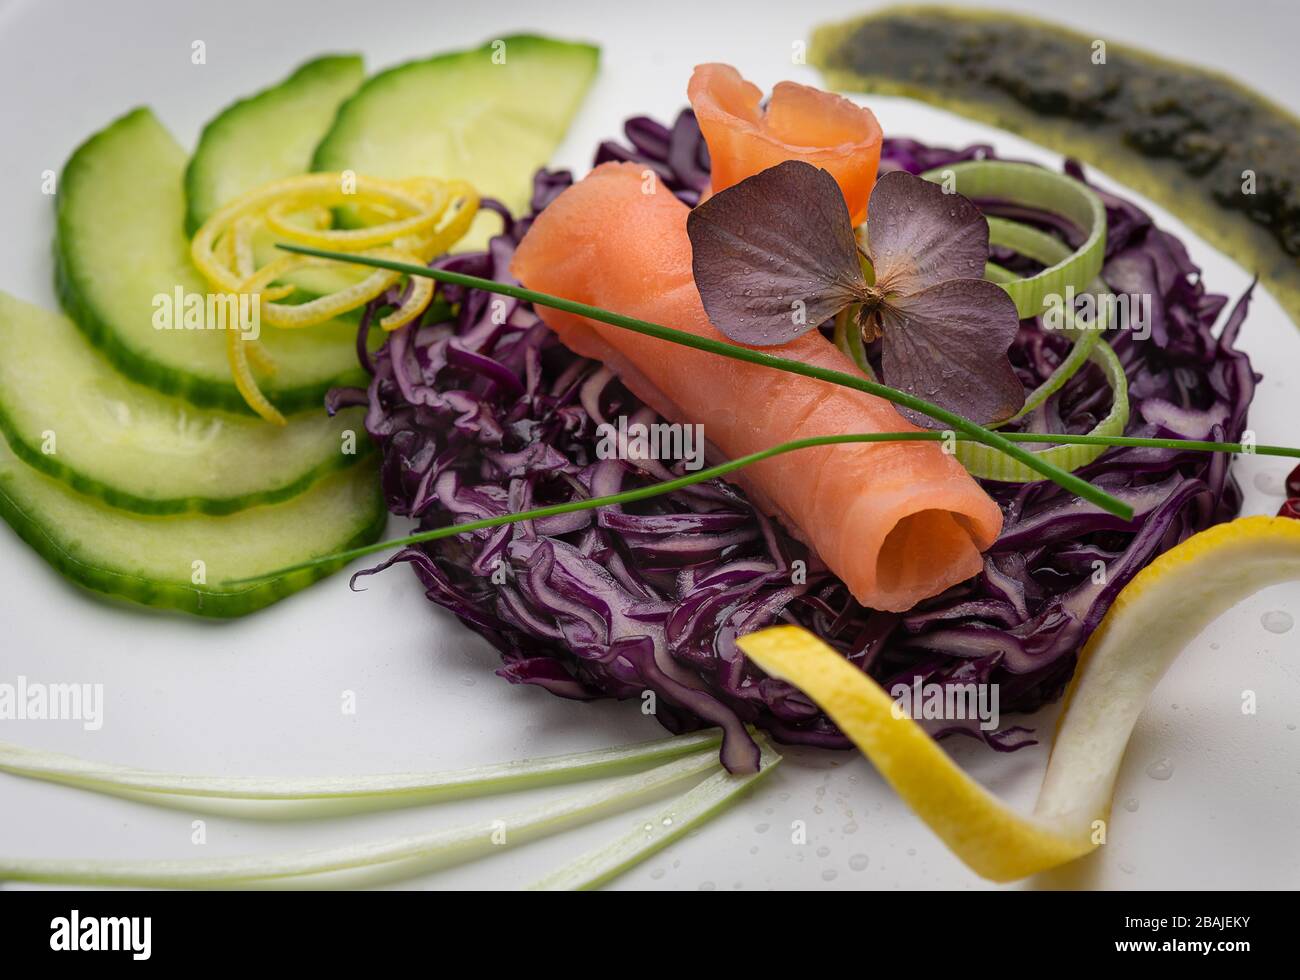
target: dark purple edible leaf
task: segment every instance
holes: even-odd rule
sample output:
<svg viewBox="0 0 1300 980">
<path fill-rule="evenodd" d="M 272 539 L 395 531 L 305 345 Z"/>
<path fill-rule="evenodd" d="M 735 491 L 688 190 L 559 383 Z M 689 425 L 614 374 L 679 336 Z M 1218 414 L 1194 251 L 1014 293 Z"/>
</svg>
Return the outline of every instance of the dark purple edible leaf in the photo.
<svg viewBox="0 0 1300 980">
<path fill-rule="evenodd" d="M 877 286 L 886 293 L 912 294 L 950 279 L 982 279 L 989 252 L 989 232 L 986 218 L 970 200 L 958 193 L 947 193 L 937 184 L 898 170 L 881 176 L 870 196 L 867 224 L 868 248 L 874 266 Z"/>
<path fill-rule="evenodd" d="M 803 161 L 787 161 L 752 176 L 710 198 L 689 214 L 687 226 L 693 253 L 693 275 L 707 314 L 714 326 L 732 341 L 755 346 L 784 344 L 825 322 L 851 303 L 863 301 L 866 286 L 844 197 L 832 175 Z"/>
<path fill-rule="evenodd" d="M 1001 287 L 981 279 L 958 279 L 940 283 L 912 295 L 892 296 L 879 308 L 883 329 L 882 372 L 884 383 L 934 403 L 981 424 L 1005 420 L 1019 410 L 1025 399 L 1024 387 L 1011 366 L 1007 353 L 1017 334 L 1018 320 L 1014 303 Z M 931 429 L 945 429 L 947 425 L 899 406 L 902 413 L 912 422 Z"/>
</svg>

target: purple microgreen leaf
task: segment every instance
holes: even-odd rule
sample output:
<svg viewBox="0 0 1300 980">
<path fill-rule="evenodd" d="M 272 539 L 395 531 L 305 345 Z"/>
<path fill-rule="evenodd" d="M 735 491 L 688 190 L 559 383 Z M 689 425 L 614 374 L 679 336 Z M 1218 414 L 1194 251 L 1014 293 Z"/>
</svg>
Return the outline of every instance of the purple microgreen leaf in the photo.
<svg viewBox="0 0 1300 980">
<path fill-rule="evenodd" d="M 885 293 L 912 294 L 949 279 L 982 279 L 989 252 L 989 232 L 986 218 L 970 200 L 957 193 L 946 193 L 940 185 L 900 170 L 880 176 L 870 197 L 867 224 L 868 249 L 875 269 L 877 286 Z"/>
<path fill-rule="evenodd" d="M 1017 333 L 1018 319 L 1015 304 L 1001 287 L 981 279 L 950 280 L 908 296 L 891 296 L 878 308 L 883 326 L 882 382 L 937 404 L 980 424 L 1003 421 L 1019 411 L 1025 399 L 1024 387 L 1011 366 L 1007 353 Z M 930 429 L 945 429 L 945 424 L 901 407 L 900 412 L 912 422 Z"/>
<path fill-rule="evenodd" d="M 828 320 L 850 304 L 864 301 L 866 286 L 846 203 L 837 183 L 829 173 L 802 161 L 787 161 L 752 176 L 718 193 L 691 211 L 687 223 L 695 282 L 710 322 L 730 340 L 753 346 L 785 344 Z"/>
</svg>

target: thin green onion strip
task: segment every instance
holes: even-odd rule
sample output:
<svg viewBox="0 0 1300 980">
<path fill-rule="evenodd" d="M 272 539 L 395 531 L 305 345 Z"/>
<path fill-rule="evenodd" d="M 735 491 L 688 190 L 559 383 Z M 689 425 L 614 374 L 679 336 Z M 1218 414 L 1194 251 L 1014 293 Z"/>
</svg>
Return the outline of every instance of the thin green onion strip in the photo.
<svg viewBox="0 0 1300 980">
<path fill-rule="evenodd" d="M 985 267 L 985 278 L 990 281 L 1000 285 L 1008 283 L 1020 278 L 1017 274 L 989 260 Z"/>
<path fill-rule="evenodd" d="M 247 578 L 226 581 L 225 585 L 233 587 L 274 578 L 323 563 L 345 562 L 379 552 L 529 520 L 645 500 L 715 478 L 783 453 L 821 446 L 858 443 L 955 441 L 955 452 L 960 452 L 963 444 L 975 442 L 959 433 L 918 430 L 913 432 L 838 434 L 795 440 L 663 482 L 614 494 L 546 506 L 535 509 L 455 524 L 351 549 Z M 1037 443 L 1058 446 L 1079 445 L 1105 448 L 1136 447 L 1241 453 L 1300 458 L 1300 449 L 1288 447 L 1159 438 L 1041 433 L 1007 433 L 1004 437 L 1016 443 Z"/>
<path fill-rule="evenodd" d="M 991 215 L 987 219 L 990 246 L 1008 248 L 1034 261 L 1049 267 L 1062 262 L 1074 254 L 1068 245 L 1057 238 L 1027 224 Z"/>
<path fill-rule="evenodd" d="M 1060 215 L 1080 229 L 1087 237 L 1082 246 L 1036 275 L 1000 284 L 1012 298 L 1022 319 L 1038 315 L 1044 310 L 1048 295 L 1064 295 L 1069 286 L 1079 293 L 1099 275 L 1104 261 L 1106 233 L 1106 214 L 1104 205 L 1096 193 L 1078 180 L 1031 164 L 977 159 L 933 169 L 920 175 L 925 179 L 943 184 L 949 175 L 953 177 L 955 191 L 969 198 L 997 198 Z"/>
<path fill-rule="evenodd" d="M 1023 406 L 1013 417 L 989 427 L 995 428 L 1018 421 L 1038 407 L 1063 386 L 1087 361 L 1091 352 L 1109 325 L 1107 307 L 1101 306 L 1103 313 L 1097 322 L 1081 326 L 1073 309 L 1065 304 L 1065 293 L 1056 298 L 1061 304 L 1062 332 L 1073 341 L 1069 354 L 1043 382 L 1027 395 Z M 1062 261 L 1071 253 L 1068 246 L 1051 236 L 1027 225 L 996 218 L 989 218 L 990 243 L 1012 249 L 1031 259 L 1047 265 Z M 1089 284 L 1087 291 L 1098 294 L 1109 293 L 1107 285 L 1098 277 Z M 1123 431 L 1122 426 L 1115 434 Z"/>
<path fill-rule="evenodd" d="M 290 252 L 383 269 L 499 294 L 580 316 L 679 345 L 820 380 L 872 394 L 928 416 L 975 440 L 995 447 L 1070 492 L 1125 520 L 1132 518 L 1132 508 L 1100 488 L 1019 448 L 1005 437 L 959 415 L 910 394 L 862 377 L 771 355 L 758 350 L 705 337 L 532 290 L 479 277 L 381 258 L 280 243 L 277 247 Z"/>
<path fill-rule="evenodd" d="M 1068 382 L 1087 361 L 1097 364 L 1112 392 L 1111 410 L 1087 433 L 1092 436 L 1119 436 L 1128 426 L 1130 408 L 1126 373 L 1113 351 L 1101 338 L 1109 325 L 1107 307 L 1099 304 L 1101 314 L 1095 323 L 1081 324 L 1062 293 L 1057 298 L 1063 323 L 1063 332 L 1073 340 L 1070 352 L 1043 382 L 1028 395 L 1021 410 L 1001 425 L 1012 423 L 1028 415 Z M 1069 247 L 1052 236 L 1026 225 L 993 217 L 988 219 L 991 243 L 1012 249 L 1038 262 L 1050 265 L 1064 261 L 1070 254 Z M 1001 453 L 964 443 L 958 447 L 957 457 L 975 477 L 1006 482 L 1023 482 L 1037 478 L 1027 467 Z M 1035 454 L 1072 471 L 1093 462 L 1106 450 L 1104 446 L 1076 444 L 1059 445 Z M 1099 276 L 1088 287 L 1087 291 L 1100 296 L 1110 290 Z"/>
<path fill-rule="evenodd" d="M 1005 161 L 976 160 L 935 168 L 920 176 L 941 184 L 951 176 L 954 190 L 970 198 L 996 198 L 1059 215 L 1080 229 L 1087 238 L 1075 251 L 1052 236 L 1022 223 L 989 216 L 990 244 L 1010 248 L 1046 266 L 1038 275 L 1020 278 L 992 262 L 986 264 L 986 277 L 1002 286 L 1015 303 L 1021 318 L 1037 317 L 1059 303 L 1065 332 L 1074 341 L 1070 353 L 1039 386 L 1029 393 L 1019 413 L 997 425 L 1013 423 L 1038 408 L 1090 360 L 1100 365 L 1113 392 L 1112 410 L 1088 435 L 1105 436 L 1122 434 L 1128 421 L 1127 379 L 1114 354 L 1101 339 L 1106 320 L 1082 326 L 1064 298 L 1070 293 L 1110 292 L 1099 276 L 1104 261 L 1107 224 L 1105 206 L 1098 195 L 1079 180 L 1034 165 Z M 958 447 L 958 458 L 975 477 L 1022 483 L 1036 479 L 1040 469 L 1010 455 L 964 444 Z M 1076 445 L 1062 445 L 1032 455 L 1072 471 L 1094 460 L 1105 450 Z"/>
<path fill-rule="evenodd" d="M 1097 338 L 1087 356 L 1089 360 L 1098 365 L 1112 391 L 1112 405 L 1106 416 L 1093 427 L 1087 435 L 1096 438 L 1119 437 L 1128 424 L 1130 409 L 1126 375 L 1118 357 L 1106 342 Z M 1007 482 L 1028 482 L 1036 479 L 1034 472 L 1008 456 L 986 446 L 963 441 L 956 446 L 956 456 L 972 475 L 979 478 Z M 1033 433 L 1044 438 L 1039 441 L 1059 443 L 1046 450 L 1037 451 L 1035 455 L 1062 467 L 1074 470 L 1093 462 L 1115 443 L 1074 441 L 1072 436 L 1050 433 Z M 1019 441 L 1030 441 L 1022 438 L 1025 434 L 1007 434 Z"/>
<path fill-rule="evenodd" d="M 1125 430 L 1129 417 L 1127 378 L 1113 351 L 1100 338 L 1108 325 L 1105 305 L 1097 322 L 1083 325 L 1065 300 L 1069 292 L 1110 293 L 1099 274 L 1104 258 L 1106 226 L 1105 208 L 1098 195 L 1077 180 L 1032 165 L 993 161 L 973 161 L 927 172 L 923 177 L 941 182 L 951 172 L 957 191 L 968 196 L 1003 198 L 1063 216 L 1088 234 L 1084 245 L 1074 251 L 1054 237 L 1028 225 L 993 216 L 987 218 L 990 244 L 1008 248 L 1048 267 L 1034 277 L 1020 278 L 991 262 L 986 267 L 987 278 L 1002 285 L 1015 302 L 1021 317 L 1039 316 L 1058 303 L 1065 333 L 1074 341 L 1068 355 L 1043 382 L 1028 394 L 1019 413 L 997 425 L 1007 425 L 1027 416 L 1067 383 L 1088 360 L 1099 365 L 1112 391 L 1112 410 L 1089 432 L 1089 436 L 1118 436 Z M 1032 470 L 1005 454 L 964 443 L 957 450 L 958 458 L 975 477 L 1010 482 L 1025 482 L 1036 479 Z M 1104 445 L 1059 445 L 1034 455 L 1073 471 L 1093 461 L 1105 451 Z"/>
<path fill-rule="evenodd" d="M 1105 317 L 1093 325 L 1080 325 L 1074 311 L 1063 308 L 1063 333 L 1073 341 L 1070 351 L 1045 380 L 1026 396 L 1023 406 L 1014 416 L 992 427 L 1000 427 L 1020 420 L 1047 401 L 1049 397 L 1057 392 L 1077 373 L 1090 358 L 1100 342 L 1107 325 Z M 1117 385 L 1127 388 L 1127 378 L 1122 373 Z M 1099 279 L 1094 281 L 1093 289 L 1104 289 L 1104 283 Z M 1123 431 L 1122 427 L 1115 434 Z"/>
<path fill-rule="evenodd" d="M 488 795 L 608 776 L 640 766 L 667 761 L 699 750 L 716 748 L 721 743 L 721 731 L 714 729 L 635 744 L 445 772 L 380 774 L 324 777 L 227 777 L 178 774 L 100 763 L 58 753 L 30 749 L 8 743 L 0 743 L 0 771 L 97 792 L 122 792 L 231 800 L 268 801 L 417 797 L 423 802 Z"/>
<path fill-rule="evenodd" d="M 269 885 L 281 880 L 300 885 L 304 876 L 391 865 L 408 861 L 437 862 L 439 867 L 477 858 L 575 826 L 630 806 L 658 794 L 682 780 L 718 769 L 717 750 L 709 749 L 667 763 L 649 771 L 619 778 L 593 789 L 522 810 L 499 820 L 484 820 L 450 828 L 328 848 L 226 858 L 169 860 L 0 858 L 0 881 L 141 887 L 206 888 Z"/>
<path fill-rule="evenodd" d="M 534 883 L 529 890 L 588 890 L 598 888 L 640 863 L 715 815 L 772 770 L 781 760 L 763 737 L 756 736 L 761 752 L 758 772 L 737 776 L 722 770 L 711 775 L 652 817 L 641 821 L 627 834 L 588 852 Z"/>
</svg>

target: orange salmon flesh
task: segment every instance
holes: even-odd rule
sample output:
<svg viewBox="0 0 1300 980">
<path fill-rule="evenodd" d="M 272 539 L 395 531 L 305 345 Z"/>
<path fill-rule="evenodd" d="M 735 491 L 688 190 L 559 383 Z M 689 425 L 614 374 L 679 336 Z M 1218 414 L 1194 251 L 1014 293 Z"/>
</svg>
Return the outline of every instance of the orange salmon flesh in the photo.
<svg viewBox="0 0 1300 980">
<path fill-rule="evenodd" d="M 797 451 L 754 464 L 734 476 L 754 502 L 812 548 L 864 606 L 901 612 L 982 570 L 982 551 L 994 542 L 1003 524 L 999 508 L 957 461 L 932 442 L 828 446 Z M 564 192 L 539 215 L 516 252 L 511 271 L 527 287 L 718 340 L 726 340 L 709 322 L 693 279 L 686 206 L 657 183 L 646 194 L 640 165 L 609 163 Z M 790 440 L 821 435 L 916 430 L 884 399 L 824 382 L 684 347 L 540 306 L 536 311 L 571 350 L 610 366 L 630 390 L 670 421 L 702 423 L 709 444 L 733 459 Z M 829 369 L 854 373 L 857 367 L 815 329 L 788 344 L 763 350 Z"/>
<path fill-rule="evenodd" d="M 838 182 L 855 226 L 865 220 L 881 152 L 883 133 L 872 111 L 838 95 L 788 81 L 777 83 L 765 110 L 760 107 L 762 92 L 727 64 L 705 64 L 696 67 L 688 86 L 688 96 L 709 149 L 712 163 L 711 190 L 715 194 L 765 169 L 795 158 L 828 171 Z"/>
</svg>

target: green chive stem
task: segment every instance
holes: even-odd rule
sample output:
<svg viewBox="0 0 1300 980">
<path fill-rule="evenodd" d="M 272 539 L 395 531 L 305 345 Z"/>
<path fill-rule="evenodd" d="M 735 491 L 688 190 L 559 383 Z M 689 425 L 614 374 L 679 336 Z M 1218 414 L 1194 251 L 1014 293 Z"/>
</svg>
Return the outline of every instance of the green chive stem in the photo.
<svg viewBox="0 0 1300 980">
<path fill-rule="evenodd" d="M 788 442 L 670 480 L 614 494 L 534 508 L 530 510 L 441 527 L 359 547 L 282 568 L 257 576 L 229 581 L 226 585 L 235 586 L 260 582 L 328 563 L 344 563 L 375 553 L 513 523 L 648 499 L 726 475 L 749 465 L 784 453 L 821 446 L 854 443 L 962 440 L 969 438 L 955 433 L 918 431 L 910 432 L 844 434 L 813 437 Z M 1300 448 L 1157 438 L 1029 433 L 1006 433 L 1006 439 L 1022 443 L 1080 444 L 1256 454 L 1300 459 Z"/>
<path fill-rule="evenodd" d="M 394 271 L 450 284 L 487 291 L 580 316 L 687 347 L 820 380 L 869 393 L 928 416 L 977 441 L 1005 453 L 1070 492 L 1125 520 L 1132 519 L 1132 507 L 1067 471 L 1020 448 L 1000 434 L 918 397 L 871 380 L 779 357 L 739 345 L 727 343 L 521 287 L 469 275 L 376 257 L 281 243 L 276 247 L 289 252 Z"/>
</svg>

